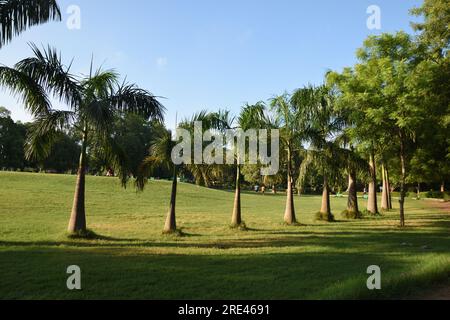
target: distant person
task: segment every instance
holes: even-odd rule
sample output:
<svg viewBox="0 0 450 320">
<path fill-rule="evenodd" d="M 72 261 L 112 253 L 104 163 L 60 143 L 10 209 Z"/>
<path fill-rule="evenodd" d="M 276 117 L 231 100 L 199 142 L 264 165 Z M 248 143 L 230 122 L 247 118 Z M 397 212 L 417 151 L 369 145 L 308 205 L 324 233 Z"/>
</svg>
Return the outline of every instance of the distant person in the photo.
<svg viewBox="0 0 450 320">
<path fill-rule="evenodd" d="M 259 191 L 259 185 L 255 185 L 254 190 L 257 194 Z"/>
<path fill-rule="evenodd" d="M 266 188 L 264 185 L 261 187 L 261 190 L 262 194 L 265 194 Z"/>
</svg>

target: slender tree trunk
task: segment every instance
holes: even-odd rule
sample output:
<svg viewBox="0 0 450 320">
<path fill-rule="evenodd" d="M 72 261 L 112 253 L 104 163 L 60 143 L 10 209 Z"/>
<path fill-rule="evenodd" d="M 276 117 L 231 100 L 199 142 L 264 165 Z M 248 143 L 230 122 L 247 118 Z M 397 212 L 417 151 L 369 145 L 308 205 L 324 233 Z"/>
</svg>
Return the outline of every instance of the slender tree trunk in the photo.
<svg viewBox="0 0 450 320">
<path fill-rule="evenodd" d="M 418 182 L 417 187 L 417 199 L 420 200 L 421 196 L 421 184 L 422 183 Z"/>
<path fill-rule="evenodd" d="M 367 209 L 369 213 L 373 214 L 377 214 L 379 213 L 378 209 L 377 200 L 377 189 L 376 191 L 377 185 L 376 168 L 375 157 L 373 151 L 371 151 L 370 160 L 370 174 L 371 180 L 369 184 L 369 193 L 368 204 Z"/>
<path fill-rule="evenodd" d="M 86 155 L 87 147 L 87 133 L 85 128 L 83 135 L 78 171 L 72 209 L 68 227 L 68 232 L 73 233 L 86 232 L 87 228 L 86 227 L 85 200 L 85 181 L 87 158 L 86 160 L 87 154 Z"/>
<path fill-rule="evenodd" d="M 324 178 L 323 193 L 322 198 L 321 213 L 326 215 L 329 216 L 331 215 L 330 196 L 330 190 L 327 178 L 326 177 Z"/>
<path fill-rule="evenodd" d="M 292 147 L 288 146 L 288 152 L 287 185 L 287 195 L 285 212 L 284 219 L 285 223 L 291 225 L 296 223 L 296 217 L 295 213 L 294 200 L 292 184 L 291 164 L 291 148 Z"/>
<path fill-rule="evenodd" d="M 177 191 L 178 175 L 178 171 L 176 167 L 174 169 L 172 187 L 170 205 L 165 224 L 163 232 L 166 233 L 171 233 L 176 232 L 177 229 L 176 224 L 176 197 Z"/>
<path fill-rule="evenodd" d="M 383 183 L 382 196 L 381 206 L 382 210 L 387 211 L 390 209 L 389 204 L 389 189 L 388 191 L 389 186 L 388 185 L 386 171 L 385 166 L 386 165 L 382 164 L 382 179 Z"/>
<path fill-rule="evenodd" d="M 356 175 L 355 171 L 351 170 L 349 174 L 348 196 L 347 211 L 349 212 L 353 212 L 358 213 L 359 211 L 358 201 L 357 197 L 356 182 Z"/>
<path fill-rule="evenodd" d="M 391 210 L 393 209 L 392 196 L 392 192 L 391 188 L 390 179 L 389 170 L 387 166 L 385 169 L 386 179 L 388 195 L 388 204 L 389 210 Z"/>
<path fill-rule="evenodd" d="M 234 201 L 234 205 L 231 223 L 232 227 L 238 227 L 242 224 L 241 213 L 241 195 L 240 178 L 241 174 L 240 171 L 240 167 L 241 166 L 237 165 L 236 174 L 236 188 Z"/>
<path fill-rule="evenodd" d="M 445 191 L 445 182 L 444 180 L 441 184 L 440 190 L 443 194 Z"/>
<path fill-rule="evenodd" d="M 400 225 L 401 227 L 405 227 L 405 213 L 404 208 L 406 193 L 406 167 L 405 150 L 404 139 L 402 131 L 400 131 L 400 150 L 401 172 L 401 176 L 400 197 Z"/>
</svg>

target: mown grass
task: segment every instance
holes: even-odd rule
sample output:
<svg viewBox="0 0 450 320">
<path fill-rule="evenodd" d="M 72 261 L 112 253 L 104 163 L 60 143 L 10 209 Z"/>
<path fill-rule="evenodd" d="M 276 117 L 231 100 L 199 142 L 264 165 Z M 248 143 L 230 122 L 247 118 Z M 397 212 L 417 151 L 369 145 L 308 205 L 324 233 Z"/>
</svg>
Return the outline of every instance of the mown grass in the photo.
<svg viewBox="0 0 450 320">
<path fill-rule="evenodd" d="M 333 223 L 315 221 L 315 214 L 320 208 L 321 197 L 296 197 L 297 214 L 301 225 L 293 227 L 283 225 L 284 195 L 245 194 L 242 198 L 243 216 L 247 227 L 246 231 L 229 228 L 234 193 L 180 184 L 177 206 L 178 224 L 183 233 L 182 237 L 161 235 L 170 193 L 170 182 L 161 181 L 151 182 L 145 193 L 136 193 L 132 186 L 123 191 L 115 178 L 87 177 L 87 224 L 98 236 L 93 240 L 71 239 L 65 234 L 74 190 L 75 177 L 33 174 L 0 173 L 0 298 L 7 299 L 275 299 L 318 299 L 401 298 L 417 295 L 436 283 L 448 282 L 450 271 L 450 212 L 437 211 L 429 205 L 433 202 L 409 200 L 407 204 L 407 229 L 398 229 L 398 212 L 394 211 L 379 217 L 365 217 L 360 220 L 343 220 L 339 213 L 345 209 L 346 198 L 332 198 L 332 205 L 337 221 Z M 66 268 L 70 265 L 81 266 L 83 290 L 74 292 L 66 289 Z M 382 270 L 382 291 L 369 291 L 366 286 L 366 268 L 371 265 L 379 265 Z M 362 209 L 366 203 L 361 200 Z"/>
</svg>

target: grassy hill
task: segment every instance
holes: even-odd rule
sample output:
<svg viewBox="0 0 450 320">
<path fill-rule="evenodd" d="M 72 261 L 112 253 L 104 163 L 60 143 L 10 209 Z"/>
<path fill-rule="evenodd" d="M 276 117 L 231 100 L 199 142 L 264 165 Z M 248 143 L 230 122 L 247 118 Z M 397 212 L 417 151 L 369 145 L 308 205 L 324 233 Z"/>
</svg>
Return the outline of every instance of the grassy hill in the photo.
<svg viewBox="0 0 450 320">
<path fill-rule="evenodd" d="M 178 224 L 186 235 L 182 237 L 165 236 L 161 233 L 170 196 L 170 182 L 152 181 L 144 193 L 137 193 L 131 184 L 125 191 L 116 179 L 101 177 L 87 177 L 87 215 L 88 227 L 104 238 L 97 240 L 69 240 L 65 234 L 72 202 L 75 180 L 74 176 L 7 173 L 0 173 L 0 298 L 61 299 L 115 298 L 136 299 L 303 299 L 326 298 L 377 298 L 404 297 L 417 294 L 434 283 L 448 281 L 450 273 L 450 213 L 434 209 L 430 201 L 407 201 L 407 230 L 397 228 L 398 214 L 395 210 L 380 217 L 369 217 L 356 221 L 341 220 L 339 213 L 345 208 L 346 198 L 332 198 L 333 211 L 339 221 L 335 223 L 314 222 L 314 215 L 320 208 L 320 197 L 296 197 L 297 216 L 304 226 L 288 227 L 283 224 L 284 196 L 248 194 L 242 196 L 243 217 L 250 231 L 235 231 L 228 227 L 233 203 L 233 193 L 180 184 L 177 205 Z M 73 292 L 66 289 L 66 268 L 70 265 L 79 265 L 82 271 L 82 291 Z M 367 269 L 371 265 L 380 265 L 382 272 L 382 290 L 374 292 L 366 289 Z"/>
</svg>

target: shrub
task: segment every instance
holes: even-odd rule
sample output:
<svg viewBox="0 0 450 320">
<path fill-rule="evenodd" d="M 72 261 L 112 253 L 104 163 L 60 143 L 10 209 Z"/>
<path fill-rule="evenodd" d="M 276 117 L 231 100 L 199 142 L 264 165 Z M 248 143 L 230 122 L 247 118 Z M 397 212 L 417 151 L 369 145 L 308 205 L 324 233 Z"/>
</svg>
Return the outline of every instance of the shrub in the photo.
<svg viewBox="0 0 450 320">
<path fill-rule="evenodd" d="M 358 211 L 354 211 L 344 210 L 341 214 L 341 216 L 345 219 L 362 219 L 363 215 L 362 213 Z"/>
<path fill-rule="evenodd" d="M 334 215 L 330 213 L 330 214 L 327 213 L 317 212 L 315 216 L 317 221 L 321 221 L 334 222 L 335 220 L 335 219 Z"/>
<path fill-rule="evenodd" d="M 426 197 L 428 198 L 437 199 L 444 199 L 445 194 L 443 192 L 437 191 L 430 191 L 426 193 Z"/>
</svg>

